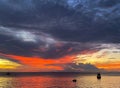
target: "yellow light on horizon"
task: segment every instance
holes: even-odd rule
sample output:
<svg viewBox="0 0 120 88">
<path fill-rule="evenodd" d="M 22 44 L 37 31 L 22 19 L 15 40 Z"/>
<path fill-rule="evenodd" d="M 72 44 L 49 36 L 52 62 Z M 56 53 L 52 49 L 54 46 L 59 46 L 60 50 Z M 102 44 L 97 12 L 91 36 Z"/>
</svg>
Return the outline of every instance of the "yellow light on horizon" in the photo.
<svg viewBox="0 0 120 88">
<path fill-rule="evenodd" d="M 3 59 L 0 58 L 0 69 L 15 69 L 20 66 L 22 65 L 20 64 L 9 60 Z"/>
<path fill-rule="evenodd" d="M 117 63 L 120 63 L 120 50 L 118 49 L 103 49 L 101 50 L 96 52 L 91 54 L 92 53 L 88 54 L 90 53 L 82 54 L 77 55 L 76 59 L 75 60 L 76 65 L 77 64 L 81 63 L 85 64 L 89 64 L 87 63 L 94 65 L 99 68 L 108 69 L 106 70 L 112 69 L 112 70 L 116 69 L 120 69 L 120 64 Z"/>
</svg>

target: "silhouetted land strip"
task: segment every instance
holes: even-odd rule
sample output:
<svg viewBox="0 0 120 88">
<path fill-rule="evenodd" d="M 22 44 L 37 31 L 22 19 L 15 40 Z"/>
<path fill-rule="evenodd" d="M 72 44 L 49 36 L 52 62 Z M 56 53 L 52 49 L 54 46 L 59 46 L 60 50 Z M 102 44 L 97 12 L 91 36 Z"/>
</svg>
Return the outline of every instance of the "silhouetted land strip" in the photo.
<svg viewBox="0 0 120 88">
<path fill-rule="evenodd" d="M 53 76 L 71 76 L 84 75 L 96 75 L 96 72 L 0 72 L 0 76 L 38 76 L 43 75 L 50 76 L 48 75 Z M 105 75 L 112 75 L 116 76 L 119 75 L 120 77 L 120 72 L 105 72 L 100 74 Z"/>
</svg>

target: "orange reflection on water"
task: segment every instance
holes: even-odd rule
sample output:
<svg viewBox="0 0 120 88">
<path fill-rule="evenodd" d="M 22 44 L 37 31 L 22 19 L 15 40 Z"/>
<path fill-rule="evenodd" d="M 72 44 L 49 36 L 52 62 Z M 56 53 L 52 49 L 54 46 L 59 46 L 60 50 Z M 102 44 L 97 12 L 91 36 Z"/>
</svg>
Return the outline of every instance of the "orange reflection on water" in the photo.
<svg viewBox="0 0 120 88">
<path fill-rule="evenodd" d="M 45 76 L 33 76 L 29 77 L 30 76 L 26 77 L 20 77 L 15 80 L 14 81 L 20 84 L 19 88 L 21 85 L 21 88 L 69 88 L 74 87 L 74 85 L 71 80 L 73 79 L 69 77 L 59 77 Z M 18 88 L 18 86 L 14 87 L 17 88 Z"/>
<path fill-rule="evenodd" d="M 9 77 L 0 77 L 0 88 L 120 88 L 120 76 L 112 76 L 102 75 L 102 79 L 100 80 L 99 81 L 96 77 L 96 75 L 78 75 L 75 77 L 75 75 L 73 76 L 72 74 L 68 76 L 67 74 L 63 75 L 56 75 L 58 76 L 51 74 L 53 75 L 47 75 L 31 76 L 33 75 L 29 76 L 25 76 Z M 74 83 L 72 81 L 74 77 L 76 78 L 77 81 L 78 82 Z"/>
<path fill-rule="evenodd" d="M 12 86 L 12 78 L 10 77 L 0 77 L 0 88 L 12 88 L 13 84 Z"/>
</svg>

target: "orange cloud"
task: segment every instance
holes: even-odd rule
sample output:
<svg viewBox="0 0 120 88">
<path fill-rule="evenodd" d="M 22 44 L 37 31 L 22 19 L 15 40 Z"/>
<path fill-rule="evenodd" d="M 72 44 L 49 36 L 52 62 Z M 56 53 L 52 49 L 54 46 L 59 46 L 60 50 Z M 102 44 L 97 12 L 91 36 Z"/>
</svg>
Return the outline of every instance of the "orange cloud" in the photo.
<svg viewBox="0 0 120 88">
<path fill-rule="evenodd" d="M 75 63 L 79 64 L 80 63 L 84 63 L 85 64 L 89 63 L 95 66 L 100 69 L 103 69 L 107 71 L 120 71 L 120 58 L 119 60 L 120 54 L 118 53 L 114 53 L 111 51 L 119 51 L 116 49 L 102 49 L 98 51 L 90 50 L 92 51 L 88 51 L 86 50 L 81 52 L 81 54 L 77 55 L 75 61 Z"/>
<path fill-rule="evenodd" d="M 52 71 L 59 70 L 63 70 L 65 69 L 61 66 L 57 66 L 56 64 L 63 64 L 72 63 L 75 56 L 66 56 L 61 58 L 55 59 L 46 59 L 38 57 L 28 57 L 13 55 L 3 55 L 13 59 L 18 61 L 22 63 L 24 65 L 28 67 L 24 67 L 20 69 L 26 70 L 25 69 L 29 71 L 30 71 L 31 68 L 31 70 L 34 69 L 32 70 L 36 69 L 40 71 Z"/>
<path fill-rule="evenodd" d="M 120 69 L 120 62 L 115 62 L 111 63 L 105 63 L 101 64 L 103 63 L 99 64 L 96 64 L 96 67 L 104 69 L 110 71 L 119 71 Z"/>
</svg>

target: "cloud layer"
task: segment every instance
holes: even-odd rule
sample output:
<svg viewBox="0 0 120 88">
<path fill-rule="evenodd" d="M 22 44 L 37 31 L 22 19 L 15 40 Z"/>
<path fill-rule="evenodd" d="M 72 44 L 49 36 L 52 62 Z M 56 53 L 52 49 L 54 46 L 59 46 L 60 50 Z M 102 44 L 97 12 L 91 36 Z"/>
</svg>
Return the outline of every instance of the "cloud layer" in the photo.
<svg viewBox="0 0 120 88">
<path fill-rule="evenodd" d="M 120 21 L 120 1 L 118 0 L 59 0 L 23 0 L 25 1 L 19 0 L 16 1 L 12 0 L 0 0 L 0 52 L 5 54 L 9 54 L 29 57 L 34 56 L 41 57 L 45 59 L 58 59 L 65 56 L 69 55 L 73 55 L 82 54 L 82 52 L 87 51 L 92 51 L 96 52 L 101 50 L 102 49 L 106 49 L 112 47 L 116 49 L 120 49 L 119 45 L 120 43 L 120 25 L 119 27 Z"/>
<path fill-rule="evenodd" d="M 8 48 L 8 44 L 13 45 L 20 45 L 16 47 L 18 47 L 21 49 L 25 49 L 30 51 L 32 49 L 29 47 L 33 47 L 38 50 L 38 46 L 42 47 L 43 52 L 44 51 L 49 51 L 48 48 L 50 45 L 50 51 L 51 53 L 51 47 L 54 52 L 55 48 L 56 48 L 55 44 L 60 45 L 67 48 L 67 51 L 69 48 L 74 49 L 75 46 L 79 46 L 81 49 L 84 45 L 80 44 L 82 43 L 119 43 L 120 41 L 119 37 L 120 33 L 119 26 L 119 15 L 120 11 L 119 0 L 114 1 L 112 0 L 107 0 L 103 1 L 99 0 L 92 1 L 88 0 L 63 0 L 59 1 L 55 0 L 38 0 L 40 1 L 29 0 L 19 1 L 21 0 L 16 1 L 8 0 L 0 0 L 1 4 L 0 11 L 1 12 L 0 17 L 0 23 L 1 27 L 0 28 L 1 44 L 4 43 L 4 46 Z M 18 48 L 13 49 L 17 51 Z M 35 46 L 33 45 L 37 45 L 37 47 Z M 12 43 L 14 42 L 15 44 Z M 91 48 L 91 44 L 90 45 Z"/>
</svg>

